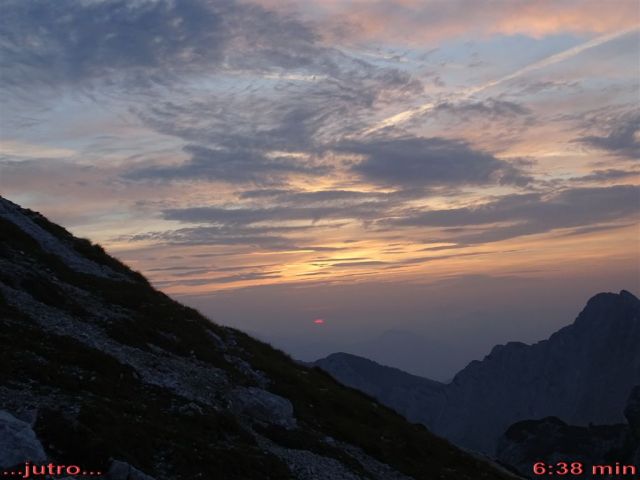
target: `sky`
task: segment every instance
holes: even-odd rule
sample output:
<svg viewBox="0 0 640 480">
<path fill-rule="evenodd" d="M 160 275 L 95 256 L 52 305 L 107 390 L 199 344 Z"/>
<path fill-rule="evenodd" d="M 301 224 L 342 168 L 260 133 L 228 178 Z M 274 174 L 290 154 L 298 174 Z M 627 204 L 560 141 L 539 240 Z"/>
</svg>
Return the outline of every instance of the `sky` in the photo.
<svg viewBox="0 0 640 480">
<path fill-rule="evenodd" d="M 588 298 L 599 291 L 639 290 L 640 122 L 640 8 L 636 0 L 574 0 L 327 0 L 319 3 L 300 0 L 129 0 L 2 0 L 0 10 L 0 194 L 59 223 L 77 235 L 90 238 L 146 276 L 158 288 L 222 323 L 246 330 L 307 361 L 342 349 L 442 380 L 501 341 L 538 341 L 573 320 Z"/>
</svg>

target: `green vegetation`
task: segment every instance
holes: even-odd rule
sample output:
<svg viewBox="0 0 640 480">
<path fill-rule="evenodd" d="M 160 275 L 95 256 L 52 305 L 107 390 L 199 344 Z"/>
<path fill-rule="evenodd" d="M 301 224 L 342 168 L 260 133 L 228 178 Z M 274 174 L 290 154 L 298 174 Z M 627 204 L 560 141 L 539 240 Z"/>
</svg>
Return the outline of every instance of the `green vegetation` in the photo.
<svg viewBox="0 0 640 480">
<path fill-rule="evenodd" d="M 144 471 L 156 474 L 159 462 L 171 467 L 166 476 L 177 479 L 210 478 L 220 478 L 236 480 L 265 479 L 284 479 L 292 478 L 287 467 L 274 456 L 262 451 L 256 446 L 252 436 L 242 429 L 232 415 L 204 408 L 202 415 L 194 416 L 171 410 L 173 404 L 181 400 L 160 389 L 146 388 L 143 396 L 135 392 L 128 401 L 102 397 L 94 397 L 82 404 L 79 414 L 74 418 L 59 411 L 47 409 L 39 413 L 36 430 L 40 438 L 53 447 L 52 451 L 60 462 L 82 463 L 96 469 L 105 469 L 112 457 L 129 463 Z"/>
<path fill-rule="evenodd" d="M 74 236 L 64 228 L 59 225 L 50 222 L 44 217 L 36 212 L 26 210 L 33 221 L 49 233 L 63 242 L 68 244 L 77 252 L 86 258 L 94 262 L 108 267 L 117 272 L 141 282 L 146 283 L 146 278 L 138 272 L 132 270 L 123 263 L 106 253 L 102 246 L 92 243 L 89 239 L 79 238 Z"/>
<path fill-rule="evenodd" d="M 306 427 L 360 447 L 368 454 L 417 479 L 450 478 L 460 479 L 501 478 L 493 472 L 486 474 L 487 467 L 442 439 L 434 436 L 423 426 L 409 423 L 397 413 L 377 403 L 374 399 L 359 391 L 340 385 L 329 375 L 317 368 L 309 369 L 294 362 L 286 354 L 252 338 L 245 334 L 237 332 L 239 346 L 251 354 L 251 363 L 269 376 L 273 383 L 272 391 L 291 400 L 294 405 L 296 418 Z M 454 475 L 438 477 L 449 468 L 458 472 Z M 461 472 L 468 473 L 466 478 Z"/>
</svg>

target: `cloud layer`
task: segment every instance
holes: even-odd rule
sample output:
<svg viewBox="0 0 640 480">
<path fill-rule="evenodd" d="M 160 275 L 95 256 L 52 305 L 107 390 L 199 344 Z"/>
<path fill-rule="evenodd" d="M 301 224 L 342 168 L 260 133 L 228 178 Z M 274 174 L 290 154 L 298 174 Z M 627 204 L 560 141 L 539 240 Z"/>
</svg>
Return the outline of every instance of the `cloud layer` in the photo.
<svg viewBox="0 0 640 480">
<path fill-rule="evenodd" d="M 0 92 L 3 108 L 0 166 L 3 192 L 128 255 L 169 291 L 195 291 L 282 282 L 354 281 L 363 276 L 441 275 L 511 267 L 527 260 L 521 245 L 556 260 L 566 241 L 593 258 L 614 258 L 597 240 L 620 238 L 637 215 L 638 111 L 631 107 L 640 87 L 635 66 L 638 50 L 632 26 L 638 20 L 635 2 L 622 0 L 606 10 L 596 1 L 377 1 L 288 2 L 219 0 L 113 0 L 61 1 L 7 0 L 0 23 Z M 160 270 L 157 264 L 171 256 L 185 269 Z M 631 252 L 628 235 L 620 249 Z"/>
<path fill-rule="evenodd" d="M 366 158 L 353 166 L 353 171 L 361 175 L 367 180 L 386 186 L 397 186 L 412 187 L 438 185 L 454 185 L 500 183 L 525 184 L 530 180 L 514 166 L 487 153 L 473 149 L 463 141 L 443 138 L 395 138 L 393 139 L 373 140 L 356 143 L 347 143 L 340 147 L 349 152 L 364 156 Z"/>
</svg>

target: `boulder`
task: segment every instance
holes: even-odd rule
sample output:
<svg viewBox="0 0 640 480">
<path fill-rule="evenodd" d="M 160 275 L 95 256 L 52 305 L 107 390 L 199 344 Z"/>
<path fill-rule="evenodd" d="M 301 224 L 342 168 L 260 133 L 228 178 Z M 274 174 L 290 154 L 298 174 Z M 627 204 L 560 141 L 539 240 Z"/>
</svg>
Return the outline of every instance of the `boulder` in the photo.
<svg viewBox="0 0 640 480">
<path fill-rule="evenodd" d="M 34 463 L 43 463 L 48 459 L 42 446 L 30 424 L 17 418 L 7 411 L 0 410 L 0 469 L 7 469 L 14 466 L 23 464 L 27 461 Z"/>
<path fill-rule="evenodd" d="M 289 429 L 296 427 L 296 420 L 294 416 L 293 406 L 289 400 L 260 388 L 252 387 L 234 389 L 231 398 L 231 408 L 236 412 L 250 417 L 254 420 L 270 424 L 274 424 Z"/>
</svg>

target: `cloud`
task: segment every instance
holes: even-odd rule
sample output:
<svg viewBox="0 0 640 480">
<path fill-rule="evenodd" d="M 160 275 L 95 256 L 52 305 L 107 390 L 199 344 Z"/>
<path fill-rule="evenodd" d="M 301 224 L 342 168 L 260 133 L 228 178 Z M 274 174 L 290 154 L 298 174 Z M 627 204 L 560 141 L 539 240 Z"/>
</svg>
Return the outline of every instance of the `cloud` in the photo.
<svg viewBox="0 0 640 480">
<path fill-rule="evenodd" d="M 245 190 L 238 193 L 239 199 L 259 199 L 276 197 L 276 196 L 289 193 L 292 190 L 284 189 L 278 189 L 276 188 L 272 189 L 266 188 L 251 190 Z"/>
<path fill-rule="evenodd" d="M 132 84 L 164 83 L 177 76 L 200 71 L 220 62 L 228 34 L 223 17 L 231 7 L 231 2 L 219 2 L 216 10 L 209 2 L 194 0 L 176 2 L 160 1 L 130 1 L 120 0 L 84 2 L 69 0 L 46 2 L 31 0 L 3 1 L 0 50 L 2 81 L 5 85 L 28 88 L 44 85 L 81 85 L 87 82 L 108 83 L 117 79 Z"/>
<path fill-rule="evenodd" d="M 252 280 L 271 279 L 280 278 L 279 271 L 272 272 L 258 272 L 239 274 L 220 277 L 208 280 L 208 283 L 230 283 L 235 282 Z"/>
<path fill-rule="evenodd" d="M 600 223 L 614 221 L 637 213 L 640 209 L 640 186 L 620 185 L 602 188 L 579 188 L 565 190 L 555 194 L 547 195 L 536 193 L 505 196 L 491 202 L 476 206 L 445 210 L 436 210 L 409 213 L 405 216 L 383 222 L 398 227 L 451 227 L 447 231 L 451 241 L 468 244 L 499 241 L 524 235 L 538 234 L 564 228 L 590 226 Z M 474 227 L 470 233 L 467 227 Z"/>
<path fill-rule="evenodd" d="M 140 241 L 151 241 L 164 244 L 179 245 L 198 245 L 253 246 L 269 250 L 282 250 L 298 248 L 293 240 L 285 235 L 304 230 L 310 228 L 302 226 L 298 227 L 294 226 L 289 227 L 275 226 L 262 227 L 258 226 L 247 226 L 232 222 L 228 224 L 212 226 L 193 227 L 162 231 L 148 232 L 139 234 L 120 237 L 116 240 L 133 242 Z"/>
<path fill-rule="evenodd" d="M 387 193 L 334 190 L 311 192 L 276 189 L 267 189 L 264 196 L 254 194 L 260 190 L 249 191 L 248 200 L 258 200 L 258 203 L 176 208 L 164 209 L 161 214 L 164 220 L 200 225 L 163 231 L 158 231 L 120 237 L 118 241 L 149 241 L 169 244 L 192 245 L 250 245 L 269 250 L 283 250 L 306 249 L 317 251 L 335 251 L 341 248 L 317 244 L 317 238 L 322 237 L 319 231 L 335 230 L 357 222 L 369 224 L 387 217 L 408 200 L 418 198 L 425 193 L 421 190 L 402 190 Z"/>
<path fill-rule="evenodd" d="M 404 70 L 382 67 L 348 55 L 321 42 L 312 25 L 286 13 L 267 10 L 257 5 L 231 0 L 140 1 L 131 2 L 122 0 L 41 2 L 26 0 L 4 3 L 0 45 L 3 93 L 9 98 L 27 98 L 52 88 L 89 94 L 94 100 L 106 99 L 133 114 L 147 127 L 180 140 L 189 159 L 180 165 L 139 165 L 122 175 L 124 179 L 162 181 L 198 179 L 265 186 L 283 184 L 293 175 L 327 175 L 331 166 L 314 163 L 318 152 L 326 151 L 329 142 L 364 128 L 376 108 L 421 93 L 423 85 Z M 26 102 L 17 102 L 17 112 Z"/>
<path fill-rule="evenodd" d="M 228 233 L 233 229 L 234 234 L 245 235 L 269 232 L 290 233 L 318 226 L 335 228 L 340 227 L 352 220 L 368 223 L 387 217 L 396 209 L 401 208 L 406 201 L 422 198 L 428 193 L 421 189 L 410 189 L 387 192 L 375 192 L 336 190 L 314 191 L 310 192 L 293 190 L 267 189 L 264 196 L 256 195 L 259 190 L 252 190 L 242 198 L 259 199 L 259 203 L 229 206 L 221 205 L 165 209 L 162 213 L 164 219 L 178 222 L 211 225 L 216 233 Z"/>
<path fill-rule="evenodd" d="M 638 31 L 638 25 L 634 22 L 630 27 L 604 35 L 595 38 L 527 65 L 509 74 L 463 90 L 457 94 L 458 100 L 466 100 L 479 93 L 530 74 L 536 71 L 570 59 L 584 52 Z M 428 113 L 438 106 L 429 98 L 426 103 L 400 112 L 384 119 L 377 124 L 365 130 L 363 134 L 369 134 L 401 124 Z"/>
<path fill-rule="evenodd" d="M 278 81 L 247 92 L 244 88 L 232 88 L 222 96 L 212 91 L 195 100 L 189 95 L 176 94 L 169 100 L 159 100 L 151 105 L 134 108 L 135 112 L 143 123 L 159 133 L 175 137 L 187 143 L 185 150 L 190 156 L 190 160 L 178 166 L 137 168 L 126 175 L 129 179 L 180 180 L 199 178 L 237 183 L 251 182 L 265 186 L 285 183 L 290 175 L 327 175 L 332 167 L 323 162 L 322 156 L 337 139 L 361 130 L 369 119 L 371 111 L 392 100 L 421 90 L 421 84 L 408 75 L 393 69 L 380 68 L 342 56 L 337 52 L 324 51 L 320 54 L 329 55 L 334 65 L 329 75 L 315 81 L 299 84 Z M 317 73 L 321 74 L 326 66 L 320 65 Z"/>
<path fill-rule="evenodd" d="M 253 190 L 241 192 L 240 199 L 268 198 L 270 202 L 283 206 L 294 206 L 299 207 L 303 205 L 309 207 L 328 206 L 348 208 L 367 206 L 372 207 L 377 204 L 382 207 L 390 208 L 400 204 L 405 201 L 424 197 L 429 194 L 424 188 L 408 188 L 388 192 L 348 190 L 328 190 L 306 191 L 269 189 L 261 190 Z"/>
<path fill-rule="evenodd" d="M 49 2 L 34 0 L 7 0 L 3 5 L 0 23 L 0 82 L 9 94 L 21 93 L 24 99 L 42 87 L 71 87 L 96 94 L 97 87 L 117 92 L 123 98 L 149 103 L 150 97 L 157 97 L 163 90 L 151 88 L 158 85 L 173 87 L 188 97 L 198 82 L 208 83 L 211 74 L 243 78 L 247 84 L 247 75 L 255 75 L 252 81 L 266 79 L 265 84 L 285 86 L 297 99 L 308 93 L 309 103 L 297 102 L 301 109 L 288 109 L 289 127 L 302 127 L 313 115 L 314 109 L 304 107 L 324 105 L 323 112 L 331 108 L 343 109 L 345 100 L 369 106 L 378 97 L 388 102 L 421 89 L 421 84 L 404 71 L 379 67 L 349 56 L 323 43 L 311 22 L 305 22 L 287 12 L 268 10 L 255 4 L 233 0 L 112 0 L 90 1 L 60 0 Z M 307 84 L 313 91 L 294 92 L 293 84 Z M 334 97 L 331 106 L 319 98 L 328 94 Z"/>
<path fill-rule="evenodd" d="M 340 262 L 334 263 L 329 265 L 329 267 L 334 268 L 348 268 L 359 267 L 378 267 L 382 265 L 387 265 L 389 262 L 370 260 L 372 261 L 358 261 Z"/>
<path fill-rule="evenodd" d="M 25 142 L 6 140 L 0 140 L 0 158 L 14 159 L 18 160 L 22 158 L 31 159 L 37 158 L 40 159 L 62 159 L 71 157 L 77 152 L 68 148 L 51 147 L 44 145 L 32 144 Z"/>
<path fill-rule="evenodd" d="M 299 221 L 316 222 L 329 219 L 363 219 L 376 218 L 384 205 L 374 202 L 369 202 L 344 206 L 300 206 L 296 207 L 284 206 L 273 206 L 264 208 L 256 207 L 229 208 L 217 207 L 192 207 L 177 209 L 168 209 L 163 212 L 164 219 L 193 223 L 202 223 L 227 226 L 244 226 L 266 223 Z M 301 228 L 299 227 L 277 227 L 281 228 Z"/>
<path fill-rule="evenodd" d="M 28 89 L 40 86 L 94 86 L 147 87 L 158 84 L 165 85 L 183 81 L 185 76 L 198 75 L 224 70 L 262 72 L 286 69 L 335 70 L 330 50 L 319 42 L 319 38 L 310 25 L 282 12 L 270 11 L 254 4 L 232 0 L 111 0 L 91 1 L 59 0 L 52 2 L 33 0 L 8 0 L 3 3 L 3 13 L 0 25 L 0 56 L 2 60 L 2 81 L 5 86 Z"/>
<path fill-rule="evenodd" d="M 514 82 L 511 94 L 516 96 L 531 95 L 535 95 L 541 92 L 558 91 L 566 89 L 576 89 L 580 88 L 580 83 L 575 80 L 543 80 L 521 79 L 520 81 Z"/>
<path fill-rule="evenodd" d="M 255 247 L 269 251 L 296 250 L 307 250 L 321 252 L 330 252 L 342 250 L 338 247 L 318 244 L 317 229 L 334 230 L 345 226 L 346 222 L 327 222 L 319 223 L 318 210 L 306 207 L 290 213 L 284 208 L 240 208 L 197 207 L 191 208 L 165 210 L 164 219 L 187 223 L 198 223 L 204 225 L 118 236 L 111 240 L 119 242 L 150 242 L 162 245 L 174 245 L 193 246 L 197 245 Z M 350 215 L 345 209 L 329 208 L 323 218 L 348 218 Z M 216 254 L 195 255 L 200 257 L 220 256 Z M 296 224 L 290 223 L 297 220 Z"/>
<path fill-rule="evenodd" d="M 449 244 L 451 245 L 446 245 L 422 248 L 420 251 L 434 251 L 449 250 L 456 249 L 465 248 L 469 245 L 461 244 Z"/>
<path fill-rule="evenodd" d="M 238 148 L 234 150 L 224 149 L 214 149 L 196 145 L 187 145 L 183 150 L 191 155 L 191 159 L 182 164 L 174 166 L 153 166 L 136 169 L 125 174 L 125 178 L 136 180 L 143 179 L 176 180 L 197 179 L 235 183 L 276 184 L 292 174 L 319 175 L 328 173 L 329 168 L 325 166 L 317 166 L 287 157 L 268 158 L 262 152 L 244 148 Z"/>
<path fill-rule="evenodd" d="M 604 170 L 596 170 L 587 175 L 573 178 L 570 180 L 577 182 L 605 182 L 640 176 L 640 171 L 636 170 L 607 169 L 606 169 Z"/>
<path fill-rule="evenodd" d="M 415 257 L 400 261 L 393 267 L 398 268 L 408 265 L 422 264 L 440 260 L 444 260 L 449 259 L 466 257 L 473 256 L 478 256 L 491 254 L 497 252 L 470 252 L 464 253 L 445 255 L 435 256 Z"/>
<path fill-rule="evenodd" d="M 614 121 L 608 134 L 603 136 L 599 136 L 593 135 L 580 137 L 578 141 L 595 148 L 607 151 L 636 160 L 640 159 L 640 112 L 631 112 L 633 113 L 623 115 Z"/>
<path fill-rule="evenodd" d="M 515 166 L 490 154 L 476 150 L 463 141 L 436 137 L 432 138 L 416 137 L 365 140 L 360 142 L 344 142 L 339 148 L 344 151 L 364 156 L 364 159 L 352 167 L 353 172 L 372 182 L 383 185 L 418 187 L 422 186 L 500 183 L 522 185 L 528 183 L 530 179 Z"/>
<path fill-rule="evenodd" d="M 634 0 L 617 0 L 613 9 L 603 9 L 600 0 L 556 0 L 552 2 L 532 2 L 528 0 L 491 0 L 479 2 L 470 2 L 466 0 L 378 0 L 363 2 L 356 0 L 347 0 L 338 2 L 323 2 L 319 4 L 326 16 L 324 29 L 328 37 L 336 37 L 356 42 L 387 41 L 395 44 L 434 45 L 450 39 L 486 37 L 492 35 L 525 35 L 537 38 L 569 32 L 579 34 L 604 34 L 636 24 L 638 19 L 637 4 Z M 260 3 L 275 6 L 281 3 L 270 0 L 260 0 Z"/>
<path fill-rule="evenodd" d="M 501 119 L 509 120 L 519 116 L 531 114 L 531 110 L 518 103 L 510 101 L 489 98 L 483 101 L 475 101 L 454 103 L 445 101 L 436 105 L 434 109 L 437 112 L 444 112 L 460 116 L 468 116 L 479 115 L 484 118 Z"/>
<path fill-rule="evenodd" d="M 614 223 L 612 224 L 599 225 L 591 226 L 581 227 L 570 230 L 564 233 L 563 236 L 575 236 L 593 233 L 603 231 L 608 231 L 617 229 L 630 227 L 636 225 L 635 223 Z"/>
<path fill-rule="evenodd" d="M 154 282 L 156 286 L 163 288 L 182 285 L 195 286 L 200 286 L 212 284 L 224 284 L 245 281 L 282 278 L 278 271 L 271 272 L 254 272 L 210 278 L 188 279 L 177 279 Z"/>
</svg>

